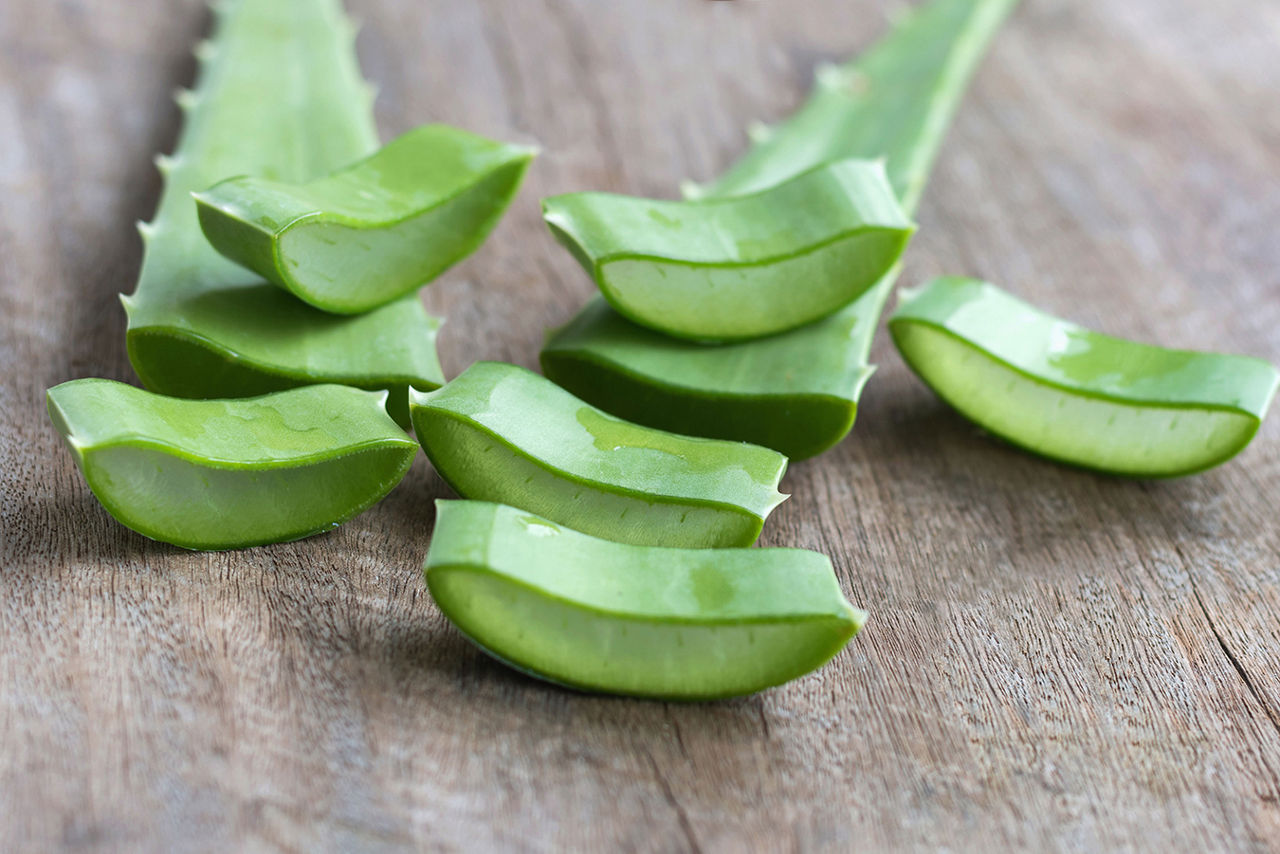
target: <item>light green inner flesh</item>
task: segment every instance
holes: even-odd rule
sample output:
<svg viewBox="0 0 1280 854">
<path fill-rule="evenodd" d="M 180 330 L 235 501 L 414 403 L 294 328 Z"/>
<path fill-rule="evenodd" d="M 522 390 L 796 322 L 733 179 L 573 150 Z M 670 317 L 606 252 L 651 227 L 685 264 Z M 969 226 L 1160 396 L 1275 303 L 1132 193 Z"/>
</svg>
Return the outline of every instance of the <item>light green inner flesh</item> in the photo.
<svg viewBox="0 0 1280 854">
<path fill-rule="evenodd" d="M 896 325 L 895 338 L 916 372 L 949 404 L 988 430 L 1030 450 L 1061 461 L 1122 474 L 1158 476 L 1193 471 L 1231 456 L 1250 439 L 1257 425 L 1256 419 L 1230 411 L 1126 404 L 1080 395 L 1036 382 L 947 333 L 924 324 L 904 322 Z"/>
<path fill-rule="evenodd" d="M 149 537 L 193 549 L 223 549 L 296 539 L 327 530 L 363 511 L 385 495 L 400 480 L 413 456 L 402 448 L 365 450 L 310 465 L 272 469 L 221 469 L 201 465 L 151 449 L 126 445 L 85 450 L 82 466 L 92 492 L 119 522 Z M 363 483 L 368 486 L 357 491 L 352 486 Z"/>
<path fill-rule="evenodd" d="M 432 567 L 427 576 L 433 598 L 461 630 L 494 656 L 524 671 L 570 686 L 617 693 L 690 699 L 747 693 L 790 680 L 817 667 L 849 631 L 848 624 L 834 618 L 714 624 L 679 623 L 632 619 L 586 610 L 508 580 L 489 571 L 466 567 Z"/>
<path fill-rule="evenodd" d="M 438 472 L 464 497 L 502 503 L 537 514 L 576 530 L 622 543 L 689 548 L 742 547 L 751 545 L 760 533 L 764 521 L 743 511 L 672 499 L 660 502 L 610 491 L 554 475 L 485 432 L 448 417 L 438 417 L 425 410 L 418 410 L 414 422 L 420 441 Z"/>
<path fill-rule="evenodd" d="M 790 329 L 825 316 L 858 297 L 884 273 L 882 260 L 901 235 L 877 230 L 863 232 L 803 254 L 761 265 L 731 267 L 680 264 L 648 259 L 629 258 L 603 262 L 600 271 L 603 286 L 618 308 L 649 326 L 692 338 L 725 339 L 748 338 Z"/>
<path fill-rule="evenodd" d="M 283 269 L 300 295 L 324 308 L 336 311 L 361 311 L 377 306 L 430 281 L 471 251 L 484 239 L 497 221 L 513 180 L 508 169 L 502 169 L 448 202 L 394 224 L 375 227 L 354 227 L 333 221 L 304 221 L 284 231 L 277 243 Z"/>
</svg>

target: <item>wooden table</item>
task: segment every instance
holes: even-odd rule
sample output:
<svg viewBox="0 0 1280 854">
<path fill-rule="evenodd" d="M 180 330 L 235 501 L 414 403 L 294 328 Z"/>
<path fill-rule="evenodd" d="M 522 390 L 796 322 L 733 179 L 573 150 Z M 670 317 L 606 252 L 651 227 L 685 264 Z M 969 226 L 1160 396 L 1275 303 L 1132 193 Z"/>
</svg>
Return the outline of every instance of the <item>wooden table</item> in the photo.
<svg viewBox="0 0 1280 854">
<path fill-rule="evenodd" d="M 481 655 L 447 624 L 427 596 L 419 573 L 442 484 L 422 459 L 384 503 L 337 531 L 305 542 L 224 554 L 191 554 L 141 538 L 112 521 L 92 497 L 44 415 L 44 388 L 83 375 L 131 380 L 117 292 L 131 290 L 141 253 L 132 222 L 151 215 L 159 185 L 150 157 L 173 146 L 178 118 L 169 93 L 192 78 L 191 46 L 208 24 L 200 4 L 171 0 L 6 0 L 0 7 L 0 444 L 0 847 L 10 851 L 385 850 L 413 849 L 658 850 L 1269 850 L 1280 846 L 1280 417 L 1236 461 L 1200 477 L 1132 483 L 1050 465 L 978 434 L 911 376 L 883 334 L 855 433 L 831 454 L 794 466 L 763 541 L 830 553 L 847 594 L 872 612 L 866 632 L 821 673 L 756 697 L 700 706 L 580 696 L 517 675 Z M 1148 341 L 1280 358 L 1280 5 L 1246 0 L 1027 0 L 996 43 L 947 142 L 925 199 L 904 282 L 946 271 L 986 276 L 1062 316 Z M 433 119 L 545 147 L 512 211 L 482 250 L 423 294 L 430 309 L 448 316 L 440 350 L 449 376 L 480 357 L 534 365 L 544 328 L 566 320 L 592 291 L 588 280 L 540 225 L 538 197 L 587 188 L 672 196 L 680 178 L 709 178 L 743 149 L 746 124 L 785 115 L 808 89 L 815 64 L 854 53 L 882 31 L 890 3 L 808 2 L 356 0 L 363 67 L 381 89 L 377 115 L 385 137 Z"/>
</svg>

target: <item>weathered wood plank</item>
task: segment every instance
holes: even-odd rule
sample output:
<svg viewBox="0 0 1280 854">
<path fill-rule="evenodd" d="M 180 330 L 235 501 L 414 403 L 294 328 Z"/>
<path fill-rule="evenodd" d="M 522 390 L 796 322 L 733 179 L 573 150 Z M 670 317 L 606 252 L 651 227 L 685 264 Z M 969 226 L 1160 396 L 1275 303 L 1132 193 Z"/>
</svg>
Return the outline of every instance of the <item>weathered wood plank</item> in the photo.
<svg viewBox="0 0 1280 854">
<path fill-rule="evenodd" d="M 418 578 L 441 483 L 422 459 L 387 501 L 329 536 L 232 554 L 190 554 L 147 541 L 113 523 L 91 497 L 43 416 L 43 388 L 78 375 L 130 379 L 116 292 L 129 289 L 141 255 L 131 222 L 149 215 L 159 186 L 148 158 L 173 143 L 178 115 L 167 94 L 194 73 L 188 50 L 207 22 L 199 3 L 11 0 L 0 10 L 0 355 L 9 369 L 0 389 L 0 820 L 6 850 L 99 850 L 696 849 L 1273 850 L 1280 840 L 1280 427 L 1274 419 L 1240 460 L 1202 476 L 1168 483 L 1128 483 L 1041 463 L 979 435 L 915 382 L 882 336 L 872 356 L 881 364 L 849 442 L 787 475 L 793 497 L 771 520 L 764 542 L 827 550 L 851 598 L 873 611 L 867 631 L 824 672 L 757 698 L 682 707 L 580 696 L 532 682 L 486 660 L 444 623 Z M 906 282 L 947 270 L 988 276 L 1056 312 L 1111 331 L 1177 345 L 1245 351 L 1280 361 L 1280 110 L 1280 9 L 1243 0 L 1027 1 L 996 45 L 947 143 L 923 206 Z M 450 317 L 440 341 L 449 374 L 482 357 L 533 365 L 544 328 L 568 318 L 592 286 L 540 225 L 537 197 L 580 187 L 672 196 L 679 178 L 708 178 L 741 149 L 748 121 L 781 117 L 801 99 L 817 62 L 847 56 L 880 32 L 884 14 L 849 3 L 498 2 L 355 0 L 364 68 L 381 87 L 378 115 L 385 137 L 432 119 L 545 146 L 518 201 L 485 248 L 426 292 L 428 306 Z"/>
</svg>

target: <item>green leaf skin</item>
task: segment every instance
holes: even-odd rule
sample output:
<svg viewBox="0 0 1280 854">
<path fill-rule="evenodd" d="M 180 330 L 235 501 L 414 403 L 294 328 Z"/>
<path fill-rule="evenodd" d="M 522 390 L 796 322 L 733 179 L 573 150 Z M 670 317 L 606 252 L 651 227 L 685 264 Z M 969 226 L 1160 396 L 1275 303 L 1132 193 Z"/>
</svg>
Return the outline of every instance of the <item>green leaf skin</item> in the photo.
<svg viewBox="0 0 1280 854">
<path fill-rule="evenodd" d="M 898 262 L 914 229 L 888 184 L 883 161 L 843 160 L 826 164 L 751 195 L 691 202 L 653 200 L 603 193 L 572 193 L 543 200 L 544 218 L 554 235 L 575 255 L 616 310 L 638 324 L 676 337 L 705 342 L 744 340 L 779 333 L 828 316 L 860 295 Z"/>
<path fill-rule="evenodd" d="M 1249 357 L 1166 349 L 1100 334 L 1050 316 L 984 281 L 952 277 L 935 279 L 918 292 L 907 292 L 888 324 L 895 343 L 911 369 L 945 401 L 983 428 L 1029 451 L 1065 463 L 1131 477 L 1169 477 L 1190 474 L 1216 466 L 1240 452 L 1254 436 L 1280 382 L 1276 369 L 1267 362 Z"/>
<path fill-rule="evenodd" d="M 116 520 L 147 537 L 191 549 L 219 550 L 294 540 L 331 529 L 375 504 L 404 477 L 418 449 L 384 410 L 387 392 L 370 392 L 339 385 L 313 385 L 250 399 L 192 401 L 161 396 L 111 380 L 87 379 L 65 383 L 48 390 L 49 416 L 72 452 L 93 493 Z"/>
<path fill-rule="evenodd" d="M 541 367 L 546 377 L 572 392 L 588 394 L 594 404 L 617 416 L 652 427 L 698 436 L 754 443 L 777 450 L 793 460 L 809 458 L 828 449 L 851 430 L 860 389 L 874 371 L 865 362 L 868 342 L 893 279 L 890 275 L 849 306 L 812 326 L 744 344 L 707 347 L 656 334 L 622 318 L 600 296 L 593 299 L 568 325 L 553 333 L 541 352 Z M 738 370 L 726 370 L 731 361 Z"/>
<path fill-rule="evenodd" d="M 778 336 L 711 348 L 670 338 L 637 326 L 592 302 L 576 319 L 550 335 L 541 360 L 546 374 L 583 399 L 633 421 L 678 432 L 758 442 L 798 460 L 821 452 L 840 442 L 852 428 L 860 394 L 871 369 L 867 360 L 881 309 L 897 278 L 896 267 L 852 304 L 831 317 Z M 977 64 L 1016 0 L 933 0 L 911 14 L 885 38 L 853 63 L 820 72 L 815 92 L 794 118 L 757 136 L 751 150 L 716 183 L 687 193 L 696 198 L 754 192 L 833 159 L 887 157 L 886 170 L 908 216 L 914 213 L 936 154 Z"/>
<path fill-rule="evenodd" d="M 146 387 L 170 396 L 200 398 L 248 396 L 305 384 L 331 382 L 392 391 L 389 409 L 403 420 L 407 415 L 406 387 L 434 388 L 444 381 L 434 346 L 438 320 L 429 316 L 412 295 L 361 316 L 340 317 L 315 309 L 218 254 L 202 235 L 191 193 L 233 175 L 249 174 L 275 181 L 304 182 L 366 155 L 377 147 L 369 89 L 359 76 L 352 47 L 353 31 L 336 0 L 228 0 L 219 4 L 214 41 L 201 45 L 199 87 L 178 97 L 187 121 L 175 155 L 158 159 L 166 183 L 154 222 L 140 227 L 146 245 L 142 270 L 135 294 L 123 298 L 128 316 L 127 346 L 133 367 Z"/>
<path fill-rule="evenodd" d="M 826 556 L 810 551 L 783 548 L 711 550 L 625 545 L 585 535 L 513 507 L 476 501 L 437 501 L 437 523 L 423 570 L 428 588 L 441 610 L 460 630 L 490 655 L 530 675 L 579 690 L 684 701 L 717 699 L 750 694 L 795 679 L 824 665 L 860 630 L 867 616 L 847 603 Z"/>
<path fill-rule="evenodd" d="M 534 152 L 528 148 L 500 143 L 450 126 L 429 124 L 404 134 L 368 158 L 321 179 L 298 185 L 249 176 L 230 178 L 195 196 L 201 229 L 216 250 L 321 310 L 342 314 L 364 313 L 414 291 L 472 252 L 485 240 L 514 196 Z"/>
<path fill-rule="evenodd" d="M 777 489 L 788 460 L 772 450 L 748 444 L 682 436 L 625 422 L 587 404 L 542 377 L 515 365 L 479 361 L 439 390 L 409 394 L 415 433 L 436 469 L 461 497 L 511 504 L 589 534 L 624 543 L 695 548 L 749 546 L 758 538 L 766 517 L 785 497 Z"/>
</svg>

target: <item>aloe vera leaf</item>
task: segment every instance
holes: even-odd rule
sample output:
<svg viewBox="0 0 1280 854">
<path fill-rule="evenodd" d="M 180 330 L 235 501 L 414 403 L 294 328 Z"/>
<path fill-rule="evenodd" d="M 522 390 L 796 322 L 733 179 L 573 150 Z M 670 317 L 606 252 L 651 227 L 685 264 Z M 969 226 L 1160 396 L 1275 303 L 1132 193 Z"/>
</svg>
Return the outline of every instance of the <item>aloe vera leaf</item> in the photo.
<svg viewBox="0 0 1280 854">
<path fill-rule="evenodd" d="M 861 392 L 872 369 L 867 360 L 881 309 L 897 278 L 897 267 L 855 301 L 831 317 L 772 338 L 708 347 L 673 340 L 589 306 L 575 319 L 550 335 L 541 360 L 546 375 L 587 401 L 632 420 L 678 432 L 761 443 L 799 460 L 834 446 L 851 430 Z M 727 195 L 765 187 L 834 158 L 886 156 L 888 173 L 908 215 L 913 214 L 949 122 L 986 47 L 1018 0 L 934 0 L 919 8 L 862 57 L 836 69 L 820 72 L 816 91 L 793 118 L 759 137 L 747 154 L 717 183 L 690 191 L 691 198 Z M 824 395 L 815 399 L 808 381 L 817 373 Z M 766 362 L 775 370 L 760 373 Z"/>
<path fill-rule="evenodd" d="M 749 694 L 786 682 L 819 668 L 839 652 L 863 625 L 866 615 L 847 603 L 826 556 L 801 549 L 687 549 L 626 545 L 585 535 L 513 507 L 474 501 L 438 501 L 436 526 L 424 567 L 425 580 L 437 605 L 460 630 L 490 655 L 525 673 L 580 690 L 678 700 L 706 700 Z"/>
<path fill-rule="evenodd" d="M 198 401 L 166 397 L 111 380 L 85 379 L 57 385 L 46 393 L 50 418 L 68 445 L 92 492 L 116 520 L 147 537 L 191 549 L 219 550 L 293 540 L 332 529 L 376 503 L 404 477 L 418 449 L 384 410 L 387 391 L 372 392 L 339 385 L 313 385 L 254 398 Z"/>
<path fill-rule="evenodd" d="M 133 367 L 147 388 L 171 396 L 205 398 L 248 396 L 310 383 L 335 382 L 371 389 L 390 389 L 389 410 L 403 419 L 407 417 L 406 387 L 434 388 L 444 381 L 434 347 L 438 320 L 429 316 L 412 295 L 358 317 L 338 317 L 313 308 L 219 255 L 202 235 L 190 194 L 232 175 L 250 174 L 277 181 L 306 181 L 369 153 L 377 146 L 370 105 L 372 95 L 358 73 L 352 48 L 353 30 L 336 0 L 227 0 L 219 5 L 214 39 L 199 48 L 200 72 L 197 88 L 178 97 L 187 122 L 174 155 L 158 160 L 166 181 L 155 220 L 141 227 L 146 249 L 137 290 L 123 299 L 128 316 L 127 345 Z"/>
<path fill-rule="evenodd" d="M 1280 383 L 1280 374 L 1266 361 L 1243 356 L 1168 349 L 1100 334 L 1046 314 L 989 283 L 967 278 L 943 277 L 914 292 L 907 292 L 888 323 L 895 343 L 910 368 L 947 403 L 990 432 L 1032 452 L 1065 463 L 1133 477 L 1168 477 L 1190 474 L 1216 466 L 1238 454 L 1254 436 Z"/>
<path fill-rule="evenodd" d="M 596 281 L 606 299 L 619 312 L 638 324 L 672 336 L 706 342 L 750 339 L 785 331 L 832 314 L 864 292 L 898 262 L 914 230 L 888 183 L 883 161 L 842 160 L 819 166 L 772 187 L 747 195 L 686 202 L 644 199 L 605 193 L 572 193 L 543 200 L 544 221 Z"/>
<path fill-rule="evenodd" d="M 461 497 L 508 503 L 584 532 L 620 542 L 695 548 L 747 546 L 756 540 L 769 513 L 786 497 L 776 490 L 788 462 L 773 450 L 748 444 L 682 436 L 630 423 L 590 406 L 539 375 L 513 365 L 479 361 L 435 392 L 410 392 L 411 415 L 416 435 L 436 469 Z"/>
<path fill-rule="evenodd" d="M 325 177 L 301 185 L 248 176 L 227 179 L 195 195 L 201 229 L 216 250 L 321 310 L 342 314 L 363 313 L 414 291 L 480 247 L 515 194 L 534 152 L 527 147 L 505 144 L 445 125 L 427 125 L 404 134 L 369 157 Z"/>
</svg>

